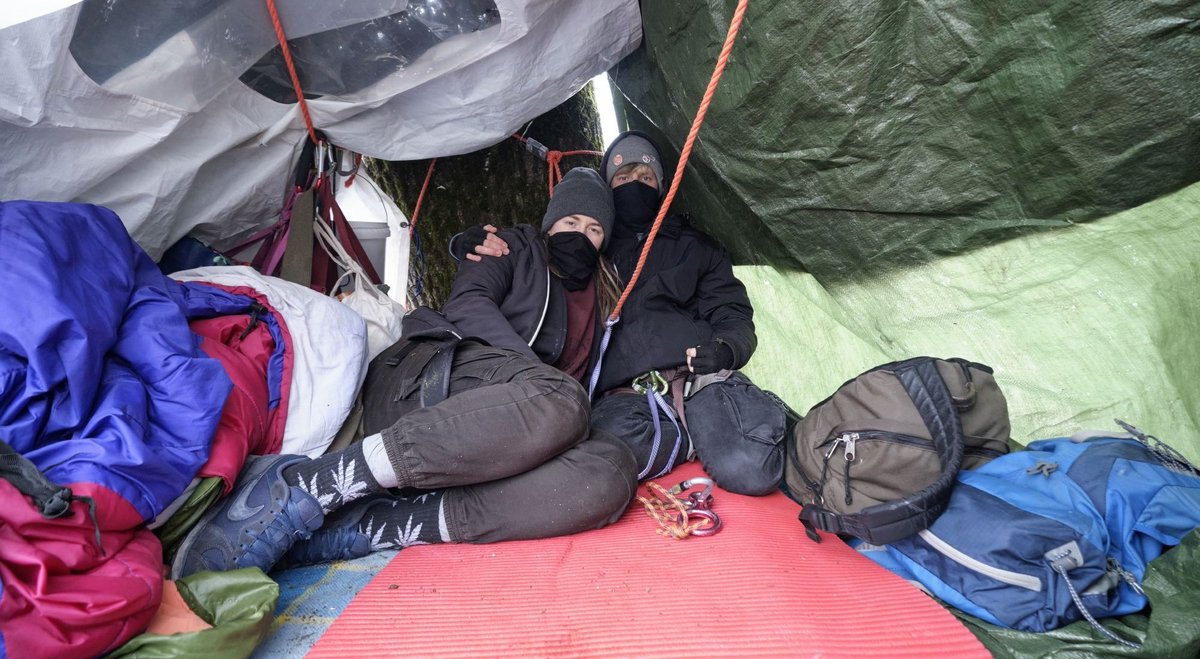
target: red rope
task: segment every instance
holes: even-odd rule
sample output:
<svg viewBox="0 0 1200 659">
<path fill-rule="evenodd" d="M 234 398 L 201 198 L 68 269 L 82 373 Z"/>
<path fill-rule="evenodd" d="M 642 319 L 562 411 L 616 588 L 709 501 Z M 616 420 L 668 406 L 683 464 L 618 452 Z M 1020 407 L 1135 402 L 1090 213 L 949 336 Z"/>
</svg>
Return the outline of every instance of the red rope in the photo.
<svg viewBox="0 0 1200 659">
<path fill-rule="evenodd" d="M 563 158 L 567 156 L 588 155 L 602 158 L 603 152 L 591 150 L 576 150 L 568 151 L 546 150 L 544 156 L 548 164 L 548 195 L 553 198 L 553 189 L 563 178 L 560 165 Z M 528 146 L 529 138 L 519 134 L 514 133 L 512 137 Z M 534 148 L 529 150 L 533 152 Z"/>
<path fill-rule="evenodd" d="M 355 154 L 354 164 L 349 175 L 344 182 L 344 188 L 350 188 L 353 182 L 357 176 L 360 170 L 363 158 L 362 154 Z"/>
<path fill-rule="evenodd" d="M 299 106 L 310 138 L 315 145 L 318 141 L 315 130 L 301 86 L 294 62 L 290 52 L 280 18 L 273 0 L 266 0 L 266 4 L 271 16 L 278 42 L 279 42 L 298 101 Z"/>
<path fill-rule="evenodd" d="M 609 318 L 610 324 L 618 319 L 623 306 L 639 278 L 652 245 L 682 180 L 682 175 L 692 150 L 694 142 L 711 101 L 730 54 L 749 0 L 738 0 L 724 44 L 717 60 L 715 68 L 702 99 L 681 153 L 671 184 L 649 233 L 636 267 Z"/>
<path fill-rule="evenodd" d="M 409 228 L 411 237 L 415 231 L 417 221 L 423 201 L 433 173 L 437 158 L 433 158 L 431 161 L 414 209 Z"/>
</svg>

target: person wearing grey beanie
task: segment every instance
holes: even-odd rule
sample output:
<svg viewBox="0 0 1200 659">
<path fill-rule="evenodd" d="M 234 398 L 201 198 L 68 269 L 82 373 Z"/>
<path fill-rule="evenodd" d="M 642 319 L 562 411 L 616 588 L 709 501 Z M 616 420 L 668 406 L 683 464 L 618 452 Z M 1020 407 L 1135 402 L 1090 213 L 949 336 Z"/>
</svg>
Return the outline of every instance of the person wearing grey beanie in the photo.
<svg viewBox="0 0 1200 659">
<path fill-rule="evenodd" d="M 661 153 L 648 134 L 627 130 L 612 141 L 600 163 L 600 174 L 611 189 L 616 217 L 604 253 L 619 275 L 627 278 L 640 269 L 641 277 L 626 299 L 619 323 L 615 324 L 599 369 L 592 374 L 592 425 L 625 440 L 639 460 L 639 478 L 658 477 L 696 455 L 719 486 L 741 494 L 761 495 L 775 490 L 783 471 L 783 412 L 746 377 L 736 371 L 747 364 L 757 347 L 752 306 L 744 286 L 734 273 L 730 256 L 718 241 L 693 225 L 690 215 L 662 208 L 668 186 Z M 509 248 L 492 227 L 483 227 L 458 246 L 459 258 L 493 260 Z M 669 419 L 632 384 L 649 380 L 668 381 L 671 389 L 663 398 L 674 408 Z M 741 408 L 773 411 L 773 417 L 754 424 L 739 424 Z M 651 250 L 645 250 L 652 227 L 661 213 L 661 223 Z"/>
<path fill-rule="evenodd" d="M 293 566 L 362 556 L 379 549 L 456 542 L 480 543 L 549 537 L 599 528 L 618 520 L 637 492 L 637 463 L 631 447 L 610 433 L 590 427 L 589 399 L 583 381 L 599 359 L 604 320 L 621 290 L 613 270 L 599 254 L 613 228 L 615 212 L 608 184 L 593 170 L 573 169 L 558 183 L 538 228 L 526 223 L 501 232 L 509 248 L 501 257 L 462 262 L 442 313 L 423 306 L 405 315 L 401 339 L 371 361 L 362 386 L 361 418 L 351 424 L 356 443 L 313 459 L 298 455 L 272 455 L 249 459 L 233 490 L 238 494 L 217 502 L 188 534 L 171 569 L 176 578 L 203 570 L 226 570 L 251 564 L 267 572 L 278 564 Z M 276 501 L 255 514 L 245 513 L 245 501 Z"/>
<path fill-rule="evenodd" d="M 599 247 L 600 252 L 605 250 L 611 237 L 615 215 L 612 193 L 607 184 L 596 171 L 587 168 L 577 167 L 570 170 L 554 189 L 554 194 L 548 205 L 541 224 L 541 232 L 546 235 L 559 219 L 572 215 L 581 215 L 590 217 L 596 220 L 603 232 L 603 238 Z"/>
<path fill-rule="evenodd" d="M 616 216 L 610 187 L 594 169 L 572 168 L 555 187 L 539 225 L 522 224 L 500 231 L 508 251 L 497 259 L 463 259 L 449 297 L 442 311 L 466 336 L 478 336 L 493 345 L 508 348 L 560 367 L 580 381 L 598 353 L 593 347 L 603 333 L 602 320 L 613 307 L 622 288 L 612 268 L 601 255 L 611 236 Z"/>
</svg>

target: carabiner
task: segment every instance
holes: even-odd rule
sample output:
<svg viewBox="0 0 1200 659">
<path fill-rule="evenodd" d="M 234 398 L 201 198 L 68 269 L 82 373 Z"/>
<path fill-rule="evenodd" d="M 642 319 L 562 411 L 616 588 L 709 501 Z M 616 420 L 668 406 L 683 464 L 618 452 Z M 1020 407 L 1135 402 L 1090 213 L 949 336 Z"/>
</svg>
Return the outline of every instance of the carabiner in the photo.
<svg viewBox="0 0 1200 659">
<path fill-rule="evenodd" d="M 687 493 L 685 504 L 689 509 L 709 509 L 713 500 L 712 492 L 715 482 L 709 478 L 697 477 L 680 482 L 668 490 L 671 494 L 678 496 L 682 495 L 693 487 L 704 486 L 702 491 Z"/>
<path fill-rule="evenodd" d="M 316 166 L 316 176 L 318 180 L 322 178 L 326 171 L 326 164 L 327 145 L 325 139 L 321 139 L 316 143 L 314 159 Z"/>
<path fill-rule="evenodd" d="M 651 390 L 663 395 L 669 393 L 669 384 L 659 371 L 655 370 L 636 377 L 631 383 L 631 387 L 636 393 L 643 394 Z"/>
<path fill-rule="evenodd" d="M 713 512 L 706 508 L 697 508 L 688 511 L 687 520 L 690 524 L 694 518 L 701 520 L 708 520 L 710 524 L 691 529 L 691 534 L 696 536 L 703 537 L 714 535 L 721 529 L 722 523 L 719 517 Z"/>
</svg>

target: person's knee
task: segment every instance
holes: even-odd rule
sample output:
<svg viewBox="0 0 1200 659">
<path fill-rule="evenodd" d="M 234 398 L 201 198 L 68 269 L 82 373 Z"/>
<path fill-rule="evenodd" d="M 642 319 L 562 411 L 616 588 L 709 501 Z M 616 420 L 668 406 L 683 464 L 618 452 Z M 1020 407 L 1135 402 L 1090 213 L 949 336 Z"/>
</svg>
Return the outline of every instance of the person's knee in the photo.
<svg viewBox="0 0 1200 659">
<path fill-rule="evenodd" d="M 619 519 L 637 492 L 637 462 L 631 449 L 622 441 L 603 431 L 593 430 L 589 439 L 579 446 L 580 460 L 587 463 L 586 471 L 589 475 L 588 489 L 591 494 L 588 506 L 596 513 L 598 520 L 597 527 L 608 525 Z"/>
<path fill-rule="evenodd" d="M 530 402 L 530 410 L 535 416 L 533 428 L 564 449 L 574 445 L 586 438 L 590 425 L 590 407 L 586 392 L 577 380 L 551 366 L 539 363 L 526 371 L 521 378 Z"/>
<path fill-rule="evenodd" d="M 581 414 L 584 419 L 589 418 L 590 406 L 589 399 L 586 391 L 577 380 L 561 371 L 547 364 L 539 364 L 532 368 L 526 378 L 539 392 L 560 398 L 568 402 L 566 413 L 577 416 Z"/>
<path fill-rule="evenodd" d="M 778 487 L 783 475 L 783 460 L 782 447 L 760 444 L 743 438 L 741 449 L 735 448 L 717 453 L 700 451 L 699 458 L 705 470 L 717 485 L 723 489 L 740 494 L 755 496 L 767 495 L 775 491 Z"/>
</svg>

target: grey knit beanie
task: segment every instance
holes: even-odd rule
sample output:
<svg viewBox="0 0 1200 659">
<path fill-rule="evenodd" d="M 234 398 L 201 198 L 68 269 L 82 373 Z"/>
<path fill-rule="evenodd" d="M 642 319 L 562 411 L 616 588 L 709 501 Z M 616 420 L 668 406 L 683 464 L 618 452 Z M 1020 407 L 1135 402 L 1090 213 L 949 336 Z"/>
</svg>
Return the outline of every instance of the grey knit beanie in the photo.
<svg viewBox="0 0 1200 659">
<path fill-rule="evenodd" d="M 542 222 L 541 231 L 544 234 L 561 218 L 574 214 L 582 214 L 596 219 L 604 228 L 604 238 L 601 249 L 607 246 L 613 229 L 615 214 L 611 189 L 595 170 L 581 167 L 571 169 L 555 187 Z"/>
<path fill-rule="evenodd" d="M 636 131 L 626 131 L 618 136 L 611 144 L 604 155 L 601 166 L 601 172 L 606 182 L 610 185 L 617 171 L 623 166 L 635 163 L 646 164 L 653 170 L 658 180 L 660 193 L 665 189 L 660 153 L 646 134 Z"/>
</svg>

